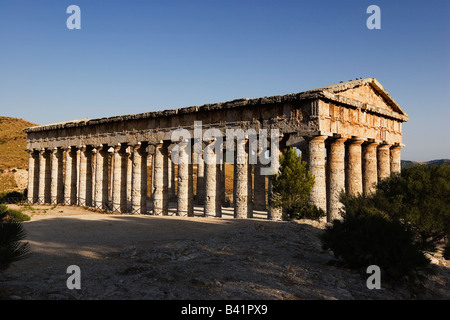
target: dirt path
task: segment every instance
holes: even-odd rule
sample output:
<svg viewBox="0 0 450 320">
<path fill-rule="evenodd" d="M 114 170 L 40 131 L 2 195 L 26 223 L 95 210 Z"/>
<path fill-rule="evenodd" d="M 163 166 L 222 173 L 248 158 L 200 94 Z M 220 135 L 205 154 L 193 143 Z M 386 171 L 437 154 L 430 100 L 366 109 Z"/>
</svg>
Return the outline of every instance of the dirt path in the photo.
<svg viewBox="0 0 450 320">
<path fill-rule="evenodd" d="M 393 288 L 386 284 L 379 290 L 367 290 L 365 278 L 344 268 L 340 268 L 329 264 L 334 258 L 327 252 L 322 251 L 317 236 L 324 228 L 323 224 L 311 221 L 275 222 L 260 219 L 238 220 L 227 218 L 193 218 L 117 215 L 95 213 L 75 207 L 64 207 L 34 206 L 35 212 L 27 211 L 32 217 L 31 221 L 24 223 L 32 252 L 29 258 L 16 263 L 0 276 L 0 293 L 3 298 L 18 299 L 399 299 L 422 298 L 435 299 L 450 298 L 450 280 L 449 268 L 441 265 L 446 260 L 437 260 L 433 267 L 437 273 L 418 295 L 412 294 L 404 288 Z M 78 265 L 81 271 L 81 290 L 69 290 L 65 283 L 70 275 L 65 272 L 70 265 Z"/>
</svg>

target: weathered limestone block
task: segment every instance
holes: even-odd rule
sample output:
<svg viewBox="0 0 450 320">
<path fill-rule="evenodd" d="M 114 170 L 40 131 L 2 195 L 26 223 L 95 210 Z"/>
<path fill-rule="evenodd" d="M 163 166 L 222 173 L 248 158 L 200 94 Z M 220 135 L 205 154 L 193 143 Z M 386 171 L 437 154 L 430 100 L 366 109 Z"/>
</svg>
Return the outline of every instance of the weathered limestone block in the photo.
<svg viewBox="0 0 450 320">
<path fill-rule="evenodd" d="M 346 138 L 338 138 L 336 139 L 332 139 L 329 144 L 327 156 L 328 171 L 327 196 L 327 221 L 332 222 L 333 220 L 341 218 L 340 211 L 342 207 L 342 204 L 339 200 L 341 192 L 345 190 L 345 144 Z"/>
</svg>

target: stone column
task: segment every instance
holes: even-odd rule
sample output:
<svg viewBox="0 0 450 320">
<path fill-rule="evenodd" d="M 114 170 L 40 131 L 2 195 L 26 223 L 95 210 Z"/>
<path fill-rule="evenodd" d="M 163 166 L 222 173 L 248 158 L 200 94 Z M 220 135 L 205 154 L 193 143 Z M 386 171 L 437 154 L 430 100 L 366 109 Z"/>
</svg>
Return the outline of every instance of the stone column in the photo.
<svg viewBox="0 0 450 320">
<path fill-rule="evenodd" d="M 142 197 L 142 166 L 143 162 L 142 151 L 143 151 L 140 143 L 133 146 L 132 174 L 131 202 L 132 204 L 131 213 L 135 214 L 139 214 L 144 213 L 142 209 L 143 200 Z"/>
<path fill-rule="evenodd" d="M 234 165 L 235 185 L 236 185 L 235 196 L 234 218 L 248 218 L 248 140 L 237 140 L 236 145 L 236 161 Z"/>
<path fill-rule="evenodd" d="M 390 169 L 391 173 L 401 173 L 401 152 L 402 146 L 397 144 L 397 145 L 392 146 L 390 149 Z"/>
<path fill-rule="evenodd" d="M 51 204 L 58 204 L 60 201 L 60 195 L 62 190 L 62 186 L 60 183 L 60 179 L 59 175 L 61 174 L 61 170 L 62 168 L 60 160 L 61 158 L 61 153 L 59 148 L 54 148 L 51 152 L 51 188 L 50 192 Z"/>
<path fill-rule="evenodd" d="M 91 197 L 91 207 L 95 208 L 96 203 L 95 202 L 96 182 L 96 175 L 97 177 L 96 170 L 97 157 L 98 151 L 96 147 L 93 147 L 93 148 L 91 152 Z"/>
<path fill-rule="evenodd" d="M 39 151 L 39 182 L 38 189 L 39 187 L 38 198 L 38 204 L 44 204 L 45 202 L 46 177 L 47 159 L 46 155 L 46 151 L 47 150 L 43 149 Z"/>
<path fill-rule="evenodd" d="M 81 146 L 79 149 L 80 153 L 80 157 L 79 182 L 79 188 L 78 205 L 81 206 L 86 206 L 87 204 L 87 157 L 86 152 L 87 154 L 87 150 L 86 146 Z"/>
<path fill-rule="evenodd" d="M 363 145 L 363 194 L 368 195 L 375 191 L 378 180 L 377 169 L 377 149 L 378 143 L 374 142 L 369 142 Z"/>
<path fill-rule="evenodd" d="M 211 147 L 214 142 L 212 142 L 204 149 L 205 171 L 205 193 L 204 216 L 216 217 L 220 215 L 218 215 L 217 204 L 217 159 L 216 155 Z"/>
<path fill-rule="evenodd" d="M 180 146 L 179 150 L 178 165 L 178 174 L 177 211 L 177 216 L 188 216 L 189 206 L 189 153 L 187 149 L 187 143 Z"/>
<path fill-rule="evenodd" d="M 326 187 L 325 164 L 325 144 L 324 142 L 327 137 L 325 136 L 317 136 L 313 137 L 307 137 L 308 143 L 309 166 L 309 170 L 315 178 L 315 182 L 310 195 L 309 201 L 326 212 Z"/>
<path fill-rule="evenodd" d="M 126 149 L 126 201 L 126 211 L 131 213 L 132 207 L 132 201 L 131 203 L 132 195 L 132 158 L 133 154 L 131 146 L 128 146 Z"/>
<path fill-rule="evenodd" d="M 35 203 L 35 199 L 36 199 L 34 196 L 36 187 L 35 180 L 35 172 L 36 160 L 34 152 L 34 150 L 27 150 L 29 154 L 28 178 L 27 197 L 28 202 L 32 204 Z"/>
<path fill-rule="evenodd" d="M 65 149 L 65 167 L 64 188 L 64 204 L 67 205 L 72 205 L 72 179 L 73 171 L 72 173 L 73 166 L 73 162 L 72 151 L 71 147 L 69 147 Z"/>
<path fill-rule="evenodd" d="M 342 204 L 340 201 L 340 195 L 342 191 L 345 191 L 345 144 L 346 138 L 338 138 L 331 140 L 328 146 L 327 161 L 328 170 L 327 193 L 327 222 L 332 222 L 333 220 L 341 218 L 340 211 Z"/>
<path fill-rule="evenodd" d="M 188 216 L 192 217 L 193 215 L 194 217 L 194 181 L 193 176 L 194 176 L 193 172 L 194 154 L 191 150 L 187 150 L 188 152 L 188 157 L 190 160 L 188 164 Z"/>
<path fill-rule="evenodd" d="M 99 209 L 104 209 L 104 202 L 103 191 L 105 182 L 103 177 L 104 169 L 104 164 L 105 152 L 102 145 L 101 145 L 96 148 L 96 152 L 95 175 L 95 180 L 94 203 L 94 208 Z"/>
<path fill-rule="evenodd" d="M 112 212 L 122 212 L 121 202 L 122 190 L 122 157 L 120 153 L 121 145 L 119 144 L 114 146 L 113 157 L 113 175 L 112 173 L 113 178 L 112 189 Z"/>
<path fill-rule="evenodd" d="M 390 176 L 390 145 L 386 144 L 382 144 L 378 147 L 377 154 L 378 176 L 378 182 Z"/>
<path fill-rule="evenodd" d="M 347 169 L 346 176 L 346 188 L 347 193 L 351 195 L 355 195 L 362 194 L 363 190 L 362 183 L 362 154 L 361 152 L 362 148 L 361 146 L 364 141 L 361 139 L 353 139 L 348 141 L 347 152 L 347 161 L 346 165 Z"/>
<path fill-rule="evenodd" d="M 94 178 L 93 171 L 93 162 L 94 157 L 93 152 L 91 147 L 86 147 L 85 155 L 86 159 L 86 190 L 85 197 L 86 201 L 85 206 L 92 207 L 93 205 L 93 176 Z"/>
<path fill-rule="evenodd" d="M 154 215 L 168 215 L 168 203 L 167 180 L 167 172 L 168 154 L 167 145 L 161 142 L 155 146 L 154 165 L 154 191 L 153 195 L 154 209 Z"/>
</svg>

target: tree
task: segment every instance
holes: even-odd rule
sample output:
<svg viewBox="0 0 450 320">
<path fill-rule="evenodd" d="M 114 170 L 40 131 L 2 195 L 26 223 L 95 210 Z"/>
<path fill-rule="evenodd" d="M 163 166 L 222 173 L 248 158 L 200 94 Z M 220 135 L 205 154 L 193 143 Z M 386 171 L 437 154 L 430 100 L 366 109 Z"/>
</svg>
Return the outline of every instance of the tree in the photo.
<svg viewBox="0 0 450 320">
<path fill-rule="evenodd" d="M 281 208 L 283 219 L 304 218 L 312 218 L 317 219 L 325 214 L 322 210 L 309 203 L 308 198 L 314 184 L 314 176 L 306 169 L 306 163 L 302 161 L 301 155 L 297 154 L 294 148 L 291 147 L 284 150 L 279 159 L 280 164 L 278 174 L 271 176 L 271 181 L 272 185 L 271 194 L 269 200 L 269 206 L 273 208 Z"/>
<path fill-rule="evenodd" d="M 0 271 L 4 271 L 14 262 L 18 261 L 27 257 L 29 250 L 29 244 L 20 241 L 25 238 L 26 234 L 21 222 L 13 218 L 9 214 L 8 207 L 4 205 L 0 205 Z"/>
</svg>

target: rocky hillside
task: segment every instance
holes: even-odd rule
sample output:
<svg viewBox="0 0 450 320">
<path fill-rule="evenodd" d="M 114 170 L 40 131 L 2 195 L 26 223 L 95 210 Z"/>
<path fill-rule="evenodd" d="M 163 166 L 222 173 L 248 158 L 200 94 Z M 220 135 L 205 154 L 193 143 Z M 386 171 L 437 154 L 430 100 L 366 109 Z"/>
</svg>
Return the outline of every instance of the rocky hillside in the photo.
<svg viewBox="0 0 450 320">
<path fill-rule="evenodd" d="M 450 164 L 450 159 L 441 159 L 437 160 L 433 160 L 424 162 L 411 161 L 407 160 L 402 160 L 401 163 L 401 168 L 406 168 L 411 166 L 424 164 L 425 165 L 435 165 L 446 164 Z"/>
<path fill-rule="evenodd" d="M 22 132 L 23 129 L 29 127 L 37 125 L 21 119 L 0 116 L 0 192 L 16 190 L 23 190 L 26 186 L 28 162 L 28 155 L 25 150 L 26 146 L 26 134 Z"/>
</svg>

